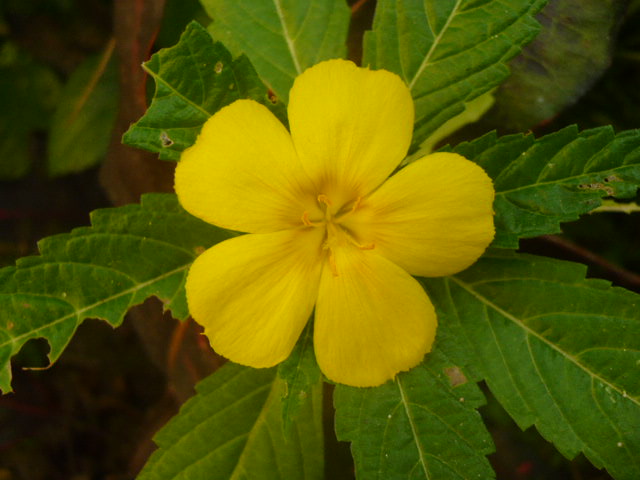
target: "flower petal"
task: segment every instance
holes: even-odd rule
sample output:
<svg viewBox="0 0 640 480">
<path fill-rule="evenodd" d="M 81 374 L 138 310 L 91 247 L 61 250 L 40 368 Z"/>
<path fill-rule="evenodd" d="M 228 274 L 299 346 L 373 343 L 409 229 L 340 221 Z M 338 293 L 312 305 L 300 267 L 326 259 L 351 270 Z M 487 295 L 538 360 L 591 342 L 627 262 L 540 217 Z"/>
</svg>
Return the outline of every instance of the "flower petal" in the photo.
<svg viewBox="0 0 640 480">
<path fill-rule="evenodd" d="M 210 223 L 226 228 L 246 232 L 258 233 L 282 230 L 300 225 L 305 206 L 301 204 L 305 182 L 308 190 L 309 183 L 298 159 L 286 128 L 262 105 L 250 100 L 239 100 L 220 110 L 206 122 L 195 144 L 183 153 L 175 174 L 175 189 L 182 206 L 192 214 Z M 310 204 L 315 205 L 315 199 L 311 197 Z"/>
<path fill-rule="evenodd" d="M 321 269 L 321 252 L 322 233 L 320 228 L 262 234 L 250 234 L 228 240 L 214 246 L 198 257 L 189 271 L 186 286 L 189 309 L 194 319 L 203 326 L 211 345 L 218 353 L 239 364 L 260 368 L 273 366 L 288 357 L 312 311 L 317 295 Z"/>
<path fill-rule="evenodd" d="M 377 252 L 403 268 L 412 275 L 423 276 L 445 276 L 461 271 L 475 262 L 489 245 L 494 235 L 493 212 L 494 189 L 491 180 L 481 167 L 459 155 L 450 153 L 436 153 L 412 163 L 392 177 L 368 198 L 363 201 L 360 207 L 345 223 L 363 243 L 373 243 Z"/>
<path fill-rule="evenodd" d="M 413 102 L 408 88 L 396 74 L 382 70 L 374 71 L 357 67 L 354 63 L 343 60 L 329 60 L 313 66 L 297 77 L 291 90 L 288 111 L 291 133 L 295 147 L 307 172 L 321 192 L 341 203 L 346 193 L 333 191 L 336 185 L 352 194 L 348 200 L 353 200 L 357 196 L 364 196 L 380 185 L 405 156 L 411 141 L 414 116 Z"/>
<path fill-rule="evenodd" d="M 325 268 L 322 275 L 315 316 L 314 343 L 318 364 L 325 375 L 333 381 L 358 387 L 377 386 L 394 377 L 398 372 L 412 368 L 419 363 L 431 348 L 435 335 L 437 320 L 433 306 L 419 283 L 403 270 L 379 255 L 352 247 L 343 247 L 334 251 L 335 269 Z"/>
</svg>

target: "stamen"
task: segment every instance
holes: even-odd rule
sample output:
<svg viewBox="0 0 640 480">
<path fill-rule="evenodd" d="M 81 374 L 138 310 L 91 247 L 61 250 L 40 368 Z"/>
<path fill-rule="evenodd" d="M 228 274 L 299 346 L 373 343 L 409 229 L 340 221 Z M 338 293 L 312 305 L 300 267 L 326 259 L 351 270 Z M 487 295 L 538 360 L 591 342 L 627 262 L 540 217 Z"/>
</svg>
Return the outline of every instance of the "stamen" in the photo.
<svg viewBox="0 0 640 480">
<path fill-rule="evenodd" d="M 357 209 L 359 208 L 362 200 L 362 196 L 358 196 L 355 202 L 350 211 L 350 213 L 352 213 Z"/>
<path fill-rule="evenodd" d="M 332 206 L 332 203 L 328 196 L 324 194 L 319 194 L 317 197 L 317 201 L 321 203 L 323 203 L 328 206 Z"/>
<path fill-rule="evenodd" d="M 309 216 L 309 212 L 305 210 L 301 218 L 302 221 L 305 226 L 316 226 L 316 224 L 310 221 Z"/>
<path fill-rule="evenodd" d="M 347 230 L 343 230 L 349 242 L 358 248 L 362 250 L 371 250 L 375 248 L 375 244 L 373 243 L 369 243 L 363 244 L 358 242 Z"/>
<path fill-rule="evenodd" d="M 328 259 L 330 268 L 333 276 L 336 277 L 338 276 L 337 264 L 336 263 L 335 256 L 332 249 L 329 249 L 329 257 Z"/>
</svg>

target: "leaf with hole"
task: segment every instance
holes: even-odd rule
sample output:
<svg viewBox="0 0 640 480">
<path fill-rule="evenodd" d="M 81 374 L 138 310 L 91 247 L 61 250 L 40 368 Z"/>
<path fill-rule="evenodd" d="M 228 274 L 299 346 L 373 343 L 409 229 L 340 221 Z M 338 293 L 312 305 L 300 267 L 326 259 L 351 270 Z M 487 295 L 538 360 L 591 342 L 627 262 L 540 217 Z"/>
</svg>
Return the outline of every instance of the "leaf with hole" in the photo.
<svg viewBox="0 0 640 480">
<path fill-rule="evenodd" d="M 161 159 L 177 161 L 182 151 L 193 144 L 204 122 L 221 108 L 240 98 L 250 98 L 266 105 L 281 119 L 285 116 L 282 105 L 273 103 L 266 88 L 261 82 L 246 57 L 242 56 L 234 59 L 223 45 L 213 41 L 205 29 L 196 22 L 192 22 L 187 27 L 178 44 L 154 54 L 143 66 L 157 84 L 154 97 L 145 115 L 124 134 L 122 143 L 158 153 Z"/>
<path fill-rule="evenodd" d="M 609 126 L 578 132 L 575 125 L 538 139 L 531 135 L 517 134 L 498 138 L 493 132 L 478 139 L 458 145 L 452 150 L 481 165 L 494 181 L 496 196 L 494 205 L 496 230 L 493 246 L 505 248 L 518 248 L 518 239 L 560 232 L 560 222 L 571 221 L 601 205 L 602 197 L 631 198 L 640 186 L 640 130 L 631 130 L 615 134 Z"/>
<path fill-rule="evenodd" d="M 26 257 L 19 260 L 15 266 L 0 269 L 0 389 L 5 392 L 10 391 L 10 360 L 29 339 L 45 338 L 50 344 L 49 358 L 52 363 L 58 358 L 82 321 L 87 318 L 100 318 L 115 326 L 119 325 L 128 309 L 151 296 L 158 296 L 177 318 L 185 319 L 188 315 L 183 285 L 190 265 L 199 253 L 213 244 L 230 237 L 229 233 L 201 221 L 190 215 L 179 206 L 173 194 L 152 194 L 143 197 L 141 204 L 95 211 L 92 215 L 92 226 L 78 228 L 69 233 L 46 238 L 39 243 L 40 256 Z"/>
</svg>

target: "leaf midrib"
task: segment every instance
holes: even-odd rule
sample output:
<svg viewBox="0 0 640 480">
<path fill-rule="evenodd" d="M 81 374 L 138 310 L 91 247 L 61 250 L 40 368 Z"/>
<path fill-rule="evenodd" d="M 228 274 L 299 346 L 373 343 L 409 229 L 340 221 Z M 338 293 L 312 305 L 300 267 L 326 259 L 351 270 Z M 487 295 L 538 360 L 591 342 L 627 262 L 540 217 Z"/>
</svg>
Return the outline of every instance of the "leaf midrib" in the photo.
<svg viewBox="0 0 640 480">
<path fill-rule="evenodd" d="M 212 116 L 212 114 L 196 103 L 192 101 L 180 92 L 169 83 L 161 76 L 159 72 L 156 72 L 149 68 L 145 62 L 142 66 L 147 73 L 153 77 L 155 81 L 162 84 L 167 87 L 170 91 L 181 99 L 186 103 L 190 105 L 203 114 L 206 115 L 207 118 Z"/>
<path fill-rule="evenodd" d="M 229 480 L 236 480 L 243 472 L 241 468 L 240 468 L 246 456 L 253 438 L 256 436 L 262 424 L 266 423 L 265 417 L 268 415 L 271 402 L 273 397 L 277 396 L 277 390 L 276 386 L 278 381 L 277 377 L 274 377 L 270 385 L 268 384 L 264 385 L 261 389 L 268 387 L 270 390 L 267 396 L 260 412 L 248 434 L 244 447 L 237 461 Z M 276 461 L 278 468 L 280 467 L 280 463 Z"/>
<path fill-rule="evenodd" d="M 36 333 L 46 329 L 50 328 L 74 317 L 80 317 L 85 313 L 93 309 L 124 296 L 135 293 L 138 291 L 164 279 L 181 272 L 189 268 L 191 263 L 170 271 L 158 276 L 103 299 L 90 305 L 86 306 L 46 324 L 14 337 L 11 337 L 8 341 L 0 342 L 0 349 L 7 346 L 32 337 Z"/>
<path fill-rule="evenodd" d="M 228 439 L 218 445 L 203 456 L 198 458 L 186 465 L 181 465 L 181 471 L 185 472 L 192 469 L 234 442 L 244 440 L 244 445 L 236 463 L 232 475 L 231 480 L 238 470 L 238 466 L 242 457 L 247 450 L 247 446 L 250 440 L 258 422 L 262 416 L 273 387 L 275 380 L 272 381 L 247 392 L 243 395 L 235 398 L 233 402 L 216 411 L 212 416 L 201 422 L 199 426 L 225 415 L 227 411 L 231 410 L 237 405 L 262 393 L 265 389 L 270 389 L 266 397 L 259 415 L 256 419 L 249 431 Z M 170 445 L 161 445 L 161 447 L 167 449 L 164 453 L 170 448 L 192 441 L 192 438 L 188 435 L 183 435 L 178 441 Z M 239 376 L 245 375 L 248 369 L 240 372 L 232 381 L 237 381 Z M 216 390 L 206 394 L 204 396 L 215 395 Z"/>
<path fill-rule="evenodd" d="M 430 64 L 430 60 L 442 37 L 448 29 L 450 24 L 455 16 L 456 16 L 463 0 L 457 0 L 455 5 L 442 28 L 440 32 L 437 34 L 432 43 L 420 66 L 409 83 L 409 89 L 412 90 L 425 69 Z"/>
<path fill-rule="evenodd" d="M 409 407 L 409 403 L 403 388 L 400 377 L 397 377 L 396 380 L 402 403 L 410 425 L 413 438 L 417 448 L 418 449 L 419 459 L 424 474 L 426 479 L 429 480 L 431 477 L 428 470 L 426 460 L 424 457 L 423 452 L 424 448 L 417 432 L 414 419 Z"/>
<path fill-rule="evenodd" d="M 301 67 L 298 58 L 298 56 L 294 42 L 290 35 L 288 28 L 286 24 L 280 0 L 273 0 L 274 4 L 281 26 L 284 38 L 286 42 L 292 58 L 297 75 L 301 74 Z"/>
<path fill-rule="evenodd" d="M 534 183 L 513 188 L 506 190 L 496 191 L 496 195 L 502 195 L 520 191 L 540 186 L 555 185 L 561 185 L 584 176 L 602 174 L 615 171 L 629 167 L 630 169 L 637 168 L 637 164 L 631 164 L 629 165 L 619 165 L 606 170 L 590 172 L 582 172 L 576 175 L 570 176 L 555 180 Z M 623 181 L 621 182 L 616 182 L 609 184 L 614 186 L 618 183 L 633 183 Z M 595 153 L 599 153 L 603 150 L 601 150 Z M 588 192 L 593 190 L 587 190 Z"/>
<path fill-rule="evenodd" d="M 448 278 L 457 284 L 462 288 L 472 295 L 479 301 L 492 309 L 517 325 L 528 334 L 536 338 L 557 352 L 577 367 L 586 373 L 591 379 L 596 379 L 613 390 L 620 394 L 621 397 L 628 399 L 638 406 L 640 406 L 640 400 L 627 394 L 624 390 L 613 384 L 595 372 L 593 372 L 580 362 L 577 357 L 566 352 L 534 330 L 525 325 L 521 320 L 500 307 L 488 299 L 472 288 L 472 286 L 454 276 Z"/>
</svg>

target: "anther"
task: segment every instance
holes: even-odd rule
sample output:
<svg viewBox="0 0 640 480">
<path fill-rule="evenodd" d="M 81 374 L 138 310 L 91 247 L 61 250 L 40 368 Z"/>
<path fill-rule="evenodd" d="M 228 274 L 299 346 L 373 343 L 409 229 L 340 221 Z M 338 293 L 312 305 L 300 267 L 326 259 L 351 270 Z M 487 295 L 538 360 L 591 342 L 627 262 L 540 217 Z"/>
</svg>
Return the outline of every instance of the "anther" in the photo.
<svg viewBox="0 0 640 480">
<path fill-rule="evenodd" d="M 350 211 L 350 213 L 352 213 L 359 208 L 361 204 L 362 198 L 361 196 L 358 196 L 355 202 Z"/>
<path fill-rule="evenodd" d="M 369 243 L 363 244 L 359 242 L 349 233 L 345 231 L 346 236 L 349 242 L 358 248 L 362 250 L 371 250 L 375 248 L 375 244 L 373 243 Z"/>
<path fill-rule="evenodd" d="M 328 196 L 324 194 L 319 194 L 317 197 L 317 201 L 321 203 L 323 203 L 328 206 L 332 206 L 332 203 Z"/>
<path fill-rule="evenodd" d="M 305 210 L 301 218 L 302 221 L 305 226 L 315 226 L 317 225 L 310 221 L 309 216 L 309 212 Z"/>
</svg>

